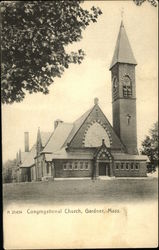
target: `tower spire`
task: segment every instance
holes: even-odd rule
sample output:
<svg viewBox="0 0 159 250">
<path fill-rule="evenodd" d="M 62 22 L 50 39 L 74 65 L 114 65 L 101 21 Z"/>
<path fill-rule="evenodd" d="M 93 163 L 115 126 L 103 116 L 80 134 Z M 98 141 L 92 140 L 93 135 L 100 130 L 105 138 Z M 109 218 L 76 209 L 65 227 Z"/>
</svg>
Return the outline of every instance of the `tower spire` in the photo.
<svg viewBox="0 0 159 250">
<path fill-rule="evenodd" d="M 37 155 L 41 150 L 42 146 L 42 142 L 41 137 L 40 127 L 38 127 L 37 138 L 36 149 L 37 147 Z"/>
<path fill-rule="evenodd" d="M 137 63 L 132 51 L 131 46 L 128 39 L 123 22 L 123 9 L 121 13 L 122 18 L 119 32 L 117 40 L 113 57 L 110 67 L 110 69 L 117 63 L 126 63 L 130 64 L 137 65 Z"/>
</svg>

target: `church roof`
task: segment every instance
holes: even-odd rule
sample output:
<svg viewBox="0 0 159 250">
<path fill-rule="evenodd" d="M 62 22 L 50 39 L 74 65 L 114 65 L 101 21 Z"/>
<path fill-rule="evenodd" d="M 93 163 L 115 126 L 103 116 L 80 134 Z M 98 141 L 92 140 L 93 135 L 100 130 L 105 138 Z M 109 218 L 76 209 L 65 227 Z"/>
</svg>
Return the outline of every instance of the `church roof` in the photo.
<svg viewBox="0 0 159 250">
<path fill-rule="evenodd" d="M 45 157 L 46 161 L 52 161 L 54 159 L 64 159 L 87 160 L 92 160 L 94 156 L 94 152 L 88 151 L 82 152 L 76 151 L 78 152 L 72 152 L 68 151 L 64 148 L 62 148 L 62 149 L 56 152 L 50 154 L 46 154 Z M 125 153 L 112 153 L 114 152 L 110 153 L 113 155 L 114 160 L 135 161 L 149 161 L 148 157 L 144 155 L 132 155 Z M 97 151 L 99 152 L 102 146 Z"/>
<path fill-rule="evenodd" d="M 85 160 L 92 160 L 93 158 L 93 153 L 91 152 L 70 152 L 68 151 L 64 148 L 62 148 L 62 149 L 51 154 L 47 154 L 45 155 L 46 161 L 52 161 L 54 159 L 64 159 Z"/>
<path fill-rule="evenodd" d="M 30 167 L 34 165 L 34 158 L 36 155 L 36 144 L 34 144 L 30 151 L 29 151 L 27 156 L 24 161 L 20 167 L 23 167 L 21 168 L 26 167 Z"/>
<path fill-rule="evenodd" d="M 94 107 L 94 105 L 92 108 L 87 111 L 79 118 L 73 123 L 73 127 L 70 134 L 69 135 L 66 141 L 65 140 L 65 145 L 66 147 L 67 143 L 70 143 L 73 138 L 83 123 L 90 113 Z"/>
<path fill-rule="evenodd" d="M 21 152 L 21 163 L 25 162 L 24 161 L 27 157 L 29 153 L 30 152 Z"/>
<path fill-rule="evenodd" d="M 134 155 L 123 153 L 113 153 L 113 156 L 115 160 L 140 160 L 138 161 L 143 160 L 147 160 L 148 162 L 148 157 L 145 155 Z"/>
<path fill-rule="evenodd" d="M 54 153 L 61 150 L 63 148 L 65 148 L 70 145 L 70 144 L 73 140 L 82 126 L 93 111 L 98 108 L 99 112 L 102 113 L 104 118 L 107 122 L 107 126 L 109 127 L 110 131 L 113 135 L 113 145 L 119 146 L 123 148 L 124 147 L 120 140 L 115 134 L 113 130 L 113 129 L 109 123 L 109 122 L 105 116 L 102 112 L 98 105 L 98 103 L 94 103 L 96 104 L 90 109 L 86 112 L 79 118 L 73 123 L 67 123 L 63 122 L 59 124 L 58 125 L 50 137 L 46 145 L 41 153 Z"/>
<path fill-rule="evenodd" d="M 136 65 L 137 63 L 132 51 L 131 46 L 128 39 L 124 26 L 123 21 L 121 23 L 119 32 L 117 40 L 113 57 L 110 67 L 110 70 L 116 63 L 120 62 L 121 63 L 125 63 L 132 64 Z"/>
<path fill-rule="evenodd" d="M 61 123 L 60 123 L 54 131 L 50 137 L 47 144 L 46 145 L 43 151 L 41 152 L 46 153 L 50 153 L 54 152 L 58 150 L 62 147 L 66 140 L 73 127 L 73 124 L 69 123 L 63 123 L 65 122 Z"/>
<path fill-rule="evenodd" d="M 50 138 L 46 146 L 42 152 L 45 153 L 51 153 L 61 149 L 63 146 L 67 146 L 67 143 L 71 142 L 71 141 L 83 123 L 90 113 L 94 107 L 93 105 L 93 108 L 90 109 L 86 112 L 79 118 L 73 123 L 66 123 L 64 122 L 60 123 L 50 137 Z"/>
<path fill-rule="evenodd" d="M 22 165 L 19 167 L 29 167 L 33 166 L 35 162 L 34 159 L 36 156 L 37 151 L 36 150 L 36 143 L 35 143 L 29 152 L 23 152 L 22 151 L 21 156 L 23 160 L 22 161 Z M 38 132 L 41 139 L 42 146 L 43 148 L 46 144 L 48 140 L 51 135 L 51 133 L 49 132 L 40 132 L 39 128 L 38 131 Z"/>
<path fill-rule="evenodd" d="M 52 133 L 50 132 L 40 132 L 41 136 L 42 147 L 44 147 L 46 144 Z"/>
</svg>

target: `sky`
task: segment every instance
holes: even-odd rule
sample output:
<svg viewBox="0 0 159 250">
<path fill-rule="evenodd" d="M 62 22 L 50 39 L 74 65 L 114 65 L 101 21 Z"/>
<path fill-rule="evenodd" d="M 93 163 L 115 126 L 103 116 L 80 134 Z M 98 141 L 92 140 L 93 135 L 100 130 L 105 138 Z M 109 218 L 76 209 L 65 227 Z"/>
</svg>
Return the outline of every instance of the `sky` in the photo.
<svg viewBox="0 0 159 250">
<path fill-rule="evenodd" d="M 158 117 L 158 85 L 157 81 L 158 77 L 158 67 L 157 63 L 158 47 L 158 22 L 157 9 L 146 2 L 141 7 L 137 6 L 131 1 L 86 1 L 82 4 L 84 9 L 90 9 L 92 5 L 100 7 L 103 13 L 98 19 L 96 23 L 89 25 L 83 33 L 83 39 L 79 42 L 73 44 L 67 47 L 67 51 L 74 51 L 79 49 L 83 49 L 86 55 L 81 65 L 73 64 L 66 70 L 61 78 L 56 78 L 54 84 L 49 87 L 50 92 L 48 96 L 40 93 L 28 94 L 23 102 L 10 105 L 2 105 L 2 145 L 3 161 L 10 159 L 14 159 L 20 148 L 24 152 L 24 132 L 28 130 L 29 134 L 30 147 L 35 143 L 37 134 L 38 126 L 41 131 L 52 132 L 54 128 L 54 120 L 60 119 L 66 122 L 73 122 L 94 105 L 94 98 L 98 97 L 99 101 L 99 105 L 112 125 L 112 106 L 111 83 L 111 74 L 109 68 L 113 55 L 121 21 L 121 15 L 122 9 L 124 10 L 123 21 L 133 52 L 138 64 L 136 67 L 136 85 L 137 107 L 137 126 L 138 148 L 141 148 L 141 143 Z"/>
</svg>

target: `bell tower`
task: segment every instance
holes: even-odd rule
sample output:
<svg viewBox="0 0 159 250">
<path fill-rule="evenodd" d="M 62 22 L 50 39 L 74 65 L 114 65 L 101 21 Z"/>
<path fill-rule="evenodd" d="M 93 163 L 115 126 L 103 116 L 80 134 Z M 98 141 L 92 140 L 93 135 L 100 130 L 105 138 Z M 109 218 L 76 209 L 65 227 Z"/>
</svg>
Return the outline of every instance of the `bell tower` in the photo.
<svg viewBox="0 0 159 250">
<path fill-rule="evenodd" d="M 126 147 L 128 154 L 138 154 L 137 145 L 137 141 L 136 108 L 136 92 L 135 71 L 135 67 L 137 63 L 134 56 L 124 27 L 123 21 L 121 21 L 120 29 L 119 32 L 113 57 L 110 68 L 111 74 L 112 84 L 112 88 L 113 122 L 113 126 L 116 133 L 119 137 Z"/>
</svg>

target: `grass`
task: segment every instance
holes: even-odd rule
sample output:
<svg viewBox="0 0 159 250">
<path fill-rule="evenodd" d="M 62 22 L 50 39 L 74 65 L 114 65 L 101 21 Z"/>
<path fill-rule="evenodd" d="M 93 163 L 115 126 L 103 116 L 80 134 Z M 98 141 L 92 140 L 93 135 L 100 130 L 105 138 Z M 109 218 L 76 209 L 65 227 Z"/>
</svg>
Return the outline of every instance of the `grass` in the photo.
<svg viewBox="0 0 159 250">
<path fill-rule="evenodd" d="M 143 201 L 157 199 L 157 188 L 158 180 L 157 178 L 125 179 L 117 179 L 104 180 L 98 180 L 94 181 L 90 180 L 57 180 L 50 182 L 21 183 L 3 184 L 3 198 L 4 206 L 13 203 L 22 203 L 29 204 L 27 203 L 38 204 L 59 204 L 78 203 L 76 204 L 92 203 L 123 202 Z"/>
</svg>

